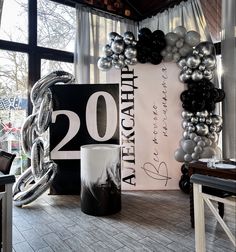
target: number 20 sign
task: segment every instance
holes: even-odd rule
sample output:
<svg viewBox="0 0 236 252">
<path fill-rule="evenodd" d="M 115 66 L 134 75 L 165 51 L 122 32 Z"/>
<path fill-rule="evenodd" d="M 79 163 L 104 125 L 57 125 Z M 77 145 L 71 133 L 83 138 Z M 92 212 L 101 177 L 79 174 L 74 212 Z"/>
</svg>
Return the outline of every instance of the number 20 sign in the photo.
<svg viewBox="0 0 236 252">
<path fill-rule="evenodd" d="M 51 159 L 56 160 L 73 160 L 80 159 L 80 145 L 99 143 L 106 143 L 119 144 L 119 84 L 85 84 L 83 85 L 73 84 L 68 85 L 56 85 L 51 88 L 53 99 L 53 105 L 52 122 L 50 126 L 50 141 Z"/>
</svg>

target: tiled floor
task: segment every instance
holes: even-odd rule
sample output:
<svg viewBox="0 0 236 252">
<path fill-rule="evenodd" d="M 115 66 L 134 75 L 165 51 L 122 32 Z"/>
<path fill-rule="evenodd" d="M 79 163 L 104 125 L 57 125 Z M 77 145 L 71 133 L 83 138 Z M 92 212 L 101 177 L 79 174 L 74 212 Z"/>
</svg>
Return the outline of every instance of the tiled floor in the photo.
<svg viewBox="0 0 236 252">
<path fill-rule="evenodd" d="M 96 217 L 87 215 L 81 212 L 79 196 L 69 196 L 49 195 L 46 193 L 30 204 L 22 208 L 14 207 L 13 212 L 13 248 L 15 252 L 29 252 L 33 251 L 48 252 L 64 252 L 71 251 L 82 252 L 93 251 L 100 252 L 115 251 L 119 252 L 138 251 L 142 252 L 149 251 L 171 252 L 175 251 L 180 252 L 187 252 L 194 251 L 194 230 L 190 227 L 189 208 L 189 196 L 180 191 L 144 191 L 140 192 L 122 192 L 122 211 L 114 215 L 103 217 Z M 206 215 L 207 247 L 207 251 L 224 252 L 235 251 L 235 249 L 214 217 L 207 211 Z M 225 221 L 229 224 L 234 233 L 236 232 L 235 209 L 226 208 L 225 213 Z"/>
</svg>

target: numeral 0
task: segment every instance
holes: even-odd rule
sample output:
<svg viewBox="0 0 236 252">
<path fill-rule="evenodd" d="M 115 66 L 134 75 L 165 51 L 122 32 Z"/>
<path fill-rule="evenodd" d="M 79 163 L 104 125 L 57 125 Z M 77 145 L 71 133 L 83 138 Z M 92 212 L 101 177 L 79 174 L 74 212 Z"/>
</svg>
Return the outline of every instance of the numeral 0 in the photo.
<svg viewBox="0 0 236 252">
<path fill-rule="evenodd" d="M 89 97 L 87 104 L 85 113 L 86 117 L 86 126 L 90 136 L 96 141 L 103 142 L 108 140 L 112 138 L 117 128 L 117 108 L 116 103 L 114 99 L 110 94 L 106 92 L 101 91 L 93 94 Z M 67 144 L 71 139 L 73 139 L 78 132 L 81 124 L 79 116 L 74 112 L 67 110 L 56 110 L 58 111 L 53 111 L 52 116 L 52 123 L 55 123 L 57 116 L 62 114 L 67 116 L 69 120 L 69 126 L 68 130 L 66 134 L 62 139 L 54 148 L 51 152 L 51 159 L 80 159 L 80 150 L 68 151 L 64 151 L 60 150 L 63 146 Z M 97 107 L 98 99 L 100 96 L 104 97 L 106 106 L 106 123 L 107 121 L 106 130 L 104 136 L 99 136 L 98 130 L 97 119 Z"/>
</svg>

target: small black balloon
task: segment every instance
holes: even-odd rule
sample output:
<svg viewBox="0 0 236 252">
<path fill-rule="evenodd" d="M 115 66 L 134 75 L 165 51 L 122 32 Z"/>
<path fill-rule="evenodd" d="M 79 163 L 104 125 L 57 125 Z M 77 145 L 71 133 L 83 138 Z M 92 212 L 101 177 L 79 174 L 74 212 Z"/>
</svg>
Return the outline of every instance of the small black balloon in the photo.
<svg viewBox="0 0 236 252">
<path fill-rule="evenodd" d="M 187 175 L 188 173 L 188 169 L 186 165 L 184 163 L 181 167 L 181 170 L 182 174 Z"/>
<path fill-rule="evenodd" d="M 160 39 L 164 39 L 165 37 L 165 35 L 163 31 L 161 30 L 156 30 L 152 33 L 152 37 L 155 39 L 158 39 L 156 38 Z"/>
<path fill-rule="evenodd" d="M 151 41 L 152 33 L 150 29 L 145 27 L 143 28 L 141 28 L 138 33 L 138 36 L 139 40 L 143 42 L 143 43 L 147 43 Z"/>
</svg>

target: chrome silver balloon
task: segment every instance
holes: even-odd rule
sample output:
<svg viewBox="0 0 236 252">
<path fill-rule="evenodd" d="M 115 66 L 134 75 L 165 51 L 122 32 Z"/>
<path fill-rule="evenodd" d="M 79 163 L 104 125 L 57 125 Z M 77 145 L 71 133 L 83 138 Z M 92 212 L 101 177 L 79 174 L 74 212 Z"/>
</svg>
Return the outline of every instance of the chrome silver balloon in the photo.
<svg viewBox="0 0 236 252">
<path fill-rule="evenodd" d="M 57 170 L 57 165 L 50 158 L 48 147 L 45 147 L 45 143 L 42 139 L 48 132 L 48 128 L 51 121 L 52 105 L 52 95 L 49 87 L 53 85 L 74 83 L 74 76 L 64 71 L 55 71 L 36 82 L 31 91 L 31 99 L 33 106 L 33 114 L 28 116 L 23 125 L 21 131 L 21 138 L 23 151 L 31 161 L 31 166 L 27 169 L 18 177 L 16 182 L 13 187 L 13 201 L 16 206 L 22 206 L 30 203 L 36 199 L 44 192 L 48 189 L 56 174 Z"/>
<path fill-rule="evenodd" d="M 126 58 L 131 59 L 136 57 L 137 55 L 137 49 L 135 47 L 131 46 L 127 46 L 125 49 L 124 54 Z"/>
<path fill-rule="evenodd" d="M 114 53 L 119 54 L 123 52 L 125 47 L 125 43 L 124 43 L 123 39 L 119 39 L 114 41 L 113 41 L 111 45 L 111 48 Z"/>
<path fill-rule="evenodd" d="M 198 123 L 196 126 L 196 133 L 201 136 L 205 136 L 209 133 L 209 129 L 207 125 L 203 123 Z"/>
<path fill-rule="evenodd" d="M 97 64 L 98 68 L 103 71 L 107 71 L 107 70 L 111 69 L 112 65 L 111 61 L 106 57 L 102 57 L 98 60 Z"/>
</svg>

